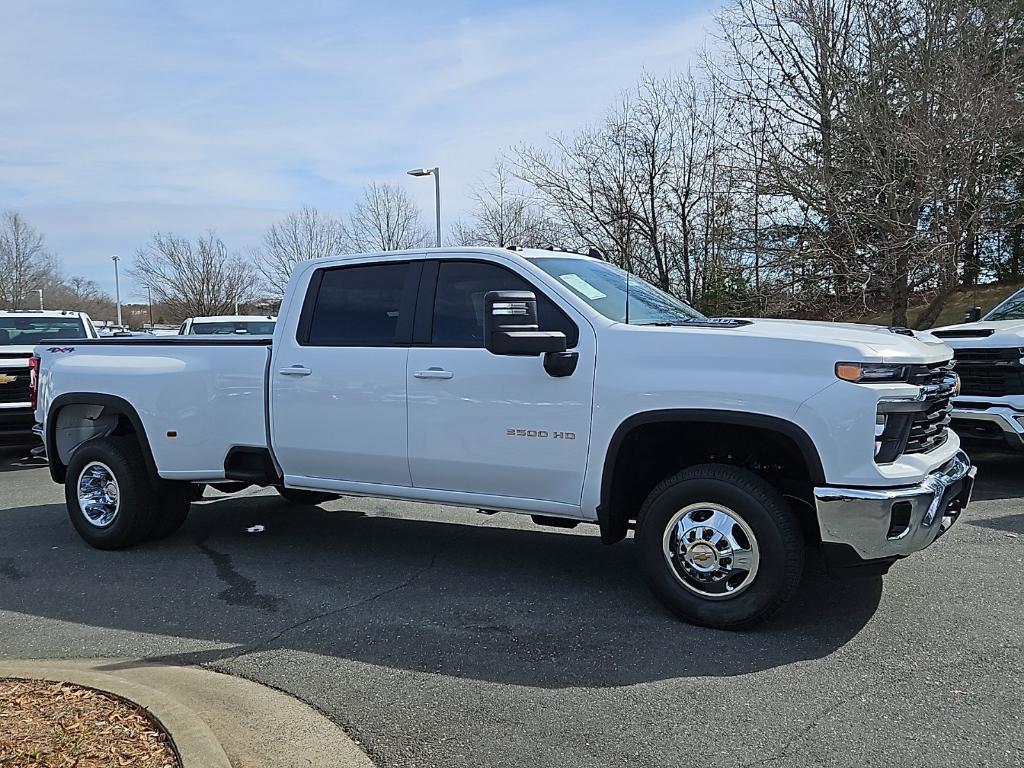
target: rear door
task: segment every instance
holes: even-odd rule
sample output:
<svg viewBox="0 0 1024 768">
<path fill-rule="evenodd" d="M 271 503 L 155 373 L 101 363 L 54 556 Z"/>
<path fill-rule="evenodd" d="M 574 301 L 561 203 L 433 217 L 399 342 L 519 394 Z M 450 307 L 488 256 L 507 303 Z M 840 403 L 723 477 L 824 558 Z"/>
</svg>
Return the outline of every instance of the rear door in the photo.
<svg viewBox="0 0 1024 768">
<path fill-rule="evenodd" d="M 400 486 L 411 485 L 407 456 L 406 367 L 416 293 L 423 256 L 405 256 L 400 259 L 346 264 L 314 270 L 295 332 L 276 339 L 271 371 L 271 428 L 275 454 L 289 482 L 310 487 L 330 487 L 320 481 L 350 481 Z"/>
<path fill-rule="evenodd" d="M 498 262 L 460 258 L 428 262 L 417 315 L 416 336 L 408 361 L 409 423 L 409 459 L 414 487 L 549 502 L 559 505 L 579 505 L 586 467 L 590 432 L 596 344 L 593 328 L 570 307 L 558 304 L 523 276 Z M 483 347 L 483 297 L 493 290 L 529 290 L 537 294 L 540 329 L 563 331 L 580 356 L 575 374 L 560 379 L 545 372 L 542 357 L 497 356 Z"/>
</svg>

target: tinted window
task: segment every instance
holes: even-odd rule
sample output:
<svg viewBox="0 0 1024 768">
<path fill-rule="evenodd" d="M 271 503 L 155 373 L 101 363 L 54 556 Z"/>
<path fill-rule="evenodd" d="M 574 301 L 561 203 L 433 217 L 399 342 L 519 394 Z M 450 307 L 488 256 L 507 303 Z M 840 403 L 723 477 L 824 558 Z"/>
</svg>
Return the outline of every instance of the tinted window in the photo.
<svg viewBox="0 0 1024 768">
<path fill-rule="evenodd" d="M 538 297 L 538 322 L 541 330 L 564 332 L 567 338 L 567 346 L 574 347 L 578 342 L 578 330 L 571 320 L 546 297 L 541 294 L 521 277 L 502 267 L 485 262 L 458 262 L 442 261 L 439 266 L 433 322 L 432 343 L 437 346 L 462 347 L 484 347 L 484 296 L 488 291 L 506 290 L 533 291 Z"/>
<path fill-rule="evenodd" d="M 406 298 L 411 266 L 408 262 L 348 267 L 324 271 L 310 322 L 308 343 L 312 345 L 390 345 L 397 342 L 400 316 L 408 302 Z"/>
<path fill-rule="evenodd" d="M 984 319 L 991 321 L 1024 319 L 1024 289 L 1008 298 L 989 313 Z"/>
<path fill-rule="evenodd" d="M 214 322 L 193 323 L 189 332 L 190 334 L 205 335 L 246 334 L 253 335 L 274 335 L 275 321 L 218 321 Z"/>
<path fill-rule="evenodd" d="M 0 318 L 0 346 L 15 345 L 36 345 L 44 340 L 57 339 L 82 339 L 87 338 L 85 326 L 81 320 L 76 318 L 46 317 L 27 316 L 8 316 Z"/>
</svg>

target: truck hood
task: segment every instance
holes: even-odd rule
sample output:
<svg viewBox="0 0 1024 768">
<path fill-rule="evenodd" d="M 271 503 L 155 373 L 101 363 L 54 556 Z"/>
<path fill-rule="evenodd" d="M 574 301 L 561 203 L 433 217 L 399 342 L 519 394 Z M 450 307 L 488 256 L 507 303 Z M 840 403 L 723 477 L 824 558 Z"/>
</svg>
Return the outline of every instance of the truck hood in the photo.
<svg viewBox="0 0 1024 768">
<path fill-rule="evenodd" d="M 697 336 L 702 342 L 690 349 L 705 355 L 750 359 L 762 355 L 768 359 L 785 360 L 792 365 L 797 358 L 816 364 L 825 358 L 829 367 L 837 361 L 886 362 L 912 364 L 930 364 L 949 360 L 953 355 L 952 349 L 942 341 L 925 332 L 895 332 L 884 326 L 848 323 L 750 318 L 733 322 L 716 319 L 703 323 L 697 322 L 661 327 L 617 324 L 632 335 L 635 343 L 644 347 L 644 339 L 660 339 L 654 345 L 664 345 L 669 337 Z"/>
<path fill-rule="evenodd" d="M 953 348 L 1024 347 L 1024 319 L 1015 320 L 983 321 L 953 325 L 935 329 L 929 332 Z"/>
<path fill-rule="evenodd" d="M 866 357 L 874 357 L 885 362 L 935 362 L 951 358 L 952 352 L 943 341 L 926 332 L 910 331 L 896 332 L 885 326 L 851 323 L 816 321 L 753 319 L 751 325 L 736 329 L 745 335 L 782 340 L 833 343 L 855 346 L 861 348 Z"/>
</svg>

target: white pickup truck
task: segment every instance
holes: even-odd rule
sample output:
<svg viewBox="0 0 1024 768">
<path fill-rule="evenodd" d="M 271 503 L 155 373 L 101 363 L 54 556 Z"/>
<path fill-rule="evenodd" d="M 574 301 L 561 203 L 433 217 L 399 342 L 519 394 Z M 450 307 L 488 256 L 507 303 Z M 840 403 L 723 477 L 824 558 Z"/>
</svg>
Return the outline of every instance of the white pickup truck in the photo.
<svg viewBox="0 0 1024 768">
<path fill-rule="evenodd" d="M 183 322 L 178 331 L 179 335 L 224 335 L 239 334 L 262 335 L 273 335 L 276 320 L 275 316 L 224 315 L 226 316 L 189 317 Z"/>
<path fill-rule="evenodd" d="M 38 436 L 32 433 L 36 421 L 31 403 L 30 386 L 32 378 L 35 374 L 33 356 L 34 347 L 43 339 L 55 337 L 81 339 L 99 338 L 91 319 L 85 313 L 62 310 L 14 310 L 0 312 L 0 446 L 26 446 L 39 443 Z"/>
<path fill-rule="evenodd" d="M 764 619 L 790 597 L 800 582 L 806 546 L 823 547 L 831 567 L 877 573 L 931 543 L 953 523 L 969 500 L 975 470 L 947 425 L 950 399 L 958 387 L 947 346 L 933 338 L 879 327 L 809 322 L 709 319 L 658 289 L 598 259 L 553 251 L 462 248 L 363 255 L 299 263 L 283 300 L 273 339 L 193 337 L 53 341 L 41 346 L 37 418 L 42 421 L 53 480 L 64 484 L 71 521 L 90 545 L 115 549 L 172 533 L 188 513 L 190 483 L 250 483 L 277 487 L 286 499 L 312 504 L 342 494 L 404 499 L 530 514 L 541 525 L 596 524 L 606 544 L 635 533 L 641 567 L 656 594 L 678 615 L 697 624 L 732 629 Z"/>
<path fill-rule="evenodd" d="M 962 390 L 954 402 L 951 426 L 971 448 L 1024 453 L 1024 290 L 1019 290 L 982 317 L 979 311 L 969 322 L 930 331 L 953 348 L 957 371 L 962 381 Z"/>
</svg>

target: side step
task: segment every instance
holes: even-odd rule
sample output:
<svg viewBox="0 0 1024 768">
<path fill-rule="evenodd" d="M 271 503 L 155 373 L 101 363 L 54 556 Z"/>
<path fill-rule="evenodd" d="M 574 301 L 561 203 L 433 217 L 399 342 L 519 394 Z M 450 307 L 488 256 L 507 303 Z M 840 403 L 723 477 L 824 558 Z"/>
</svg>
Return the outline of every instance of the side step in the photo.
<svg viewBox="0 0 1024 768">
<path fill-rule="evenodd" d="M 578 526 L 581 521 L 565 518 L 542 515 L 531 515 L 531 519 L 535 524 L 545 526 L 566 529 L 572 529 Z"/>
</svg>

